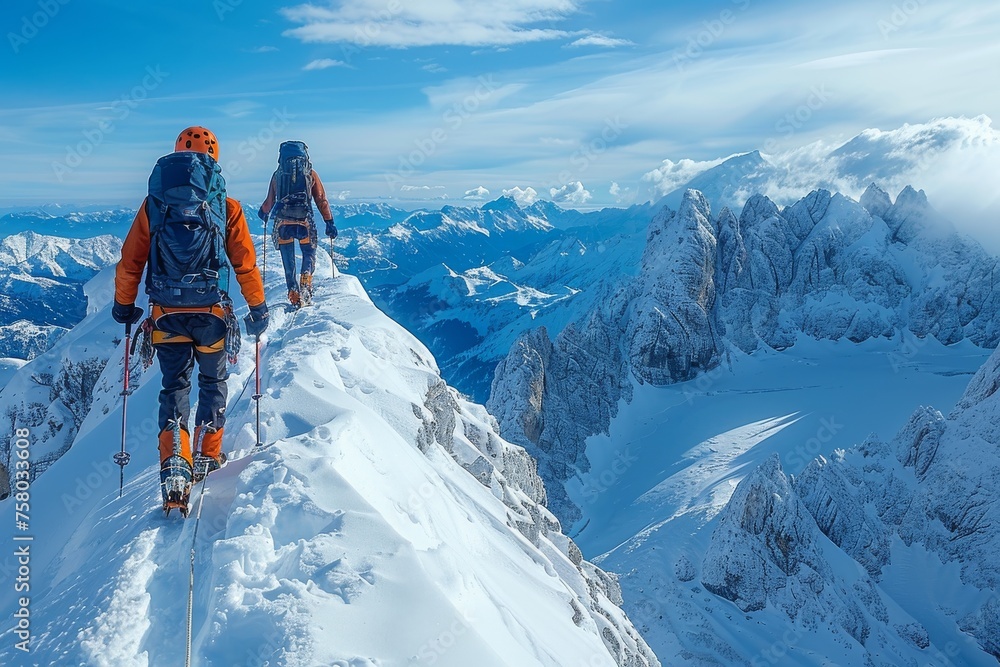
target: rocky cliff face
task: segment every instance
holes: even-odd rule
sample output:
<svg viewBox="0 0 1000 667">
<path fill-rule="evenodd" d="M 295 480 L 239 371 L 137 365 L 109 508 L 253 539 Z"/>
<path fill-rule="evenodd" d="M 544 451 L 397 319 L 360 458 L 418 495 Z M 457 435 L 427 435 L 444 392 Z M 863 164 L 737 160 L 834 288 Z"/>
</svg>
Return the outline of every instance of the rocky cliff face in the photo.
<svg viewBox="0 0 1000 667">
<path fill-rule="evenodd" d="M 923 194 L 906 187 L 894 201 L 873 184 L 858 201 L 819 189 L 784 210 L 762 195 L 751 196 L 738 217 L 727 208 L 713 216 L 705 197 L 689 189 L 676 212 L 664 208 L 651 221 L 638 275 L 619 280 L 589 314 L 562 330 L 552 342 L 544 330 L 524 335 L 497 369 L 488 406 L 497 413 L 505 437 L 526 446 L 558 453 L 558 461 L 542 468 L 553 498 L 561 496 L 554 488 L 587 465 L 583 452 L 586 436 L 604 431 L 631 382 L 662 384 L 688 380 L 719 364 L 729 350 L 786 349 L 800 337 L 858 342 L 910 333 L 920 339 L 931 335 L 947 345 L 967 339 L 980 347 L 995 348 L 1000 338 L 1000 266 L 976 242 L 958 235 L 928 204 Z M 576 517 L 574 509 L 558 502 L 564 520 Z M 552 363 L 552 350 L 560 350 L 557 363 Z"/>
<path fill-rule="evenodd" d="M 951 627 L 973 638 L 981 651 L 1000 659 L 1000 607 L 997 603 L 1000 573 L 995 554 L 1000 545 L 995 527 L 1000 521 L 1000 353 L 996 352 L 978 372 L 953 412 L 947 417 L 932 408 L 920 407 L 889 443 L 874 437 L 830 459 L 817 458 L 793 481 L 782 472 L 776 456 L 741 481 L 720 519 L 701 565 L 701 581 L 707 590 L 736 604 L 743 612 L 780 608 L 791 622 L 810 617 L 839 624 L 857 643 L 876 653 L 889 645 L 899 647 L 900 660 L 912 648 L 927 649 L 930 643 L 926 626 Z M 915 618 L 897 617 L 890 591 L 904 590 L 952 568 L 965 591 L 949 600 L 929 586 L 922 587 L 905 610 Z M 932 565 L 921 573 L 914 564 L 914 554 L 932 553 Z M 836 565 L 846 555 L 860 567 L 853 570 Z M 869 647 L 867 637 L 877 628 L 882 637 Z M 821 546 L 823 536 L 836 548 Z M 900 569 L 914 569 L 900 580 Z"/>
</svg>

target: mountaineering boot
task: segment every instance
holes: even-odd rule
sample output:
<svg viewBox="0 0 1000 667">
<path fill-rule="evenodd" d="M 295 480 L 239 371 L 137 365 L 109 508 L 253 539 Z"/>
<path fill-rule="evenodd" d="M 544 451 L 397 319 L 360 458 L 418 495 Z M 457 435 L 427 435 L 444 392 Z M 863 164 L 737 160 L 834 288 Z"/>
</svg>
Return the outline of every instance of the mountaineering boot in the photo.
<svg viewBox="0 0 1000 667">
<path fill-rule="evenodd" d="M 217 470 L 224 466 L 228 460 L 225 453 L 221 453 L 215 457 L 208 457 L 202 454 L 196 454 L 193 469 L 193 483 L 196 484 L 203 480 L 208 474 Z"/>
<path fill-rule="evenodd" d="M 224 428 L 216 429 L 209 425 L 196 427 L 195 434 L 195 441 L 199 446 L 194 458 L 193 473 L 194 483 L 198 483 L 209 473 L 219 469 L 226 463 L 227 458 L 221 448 Z"/>
<path fill-rule="evenodd" d="M 161 432 L 159 436 L 159 447 L 161 464 L 160 481 L 164 512 L 168 517 L 171 509 L 177 508 L 185 518 L 188 514 L 190 494 L 193 477 L 190 443 L 190 439 L 187 430 L 175 424 L 173 428 Z"/>
<path fill-rule="evenodd" d="M 191 464 L 181 456 L 171 456 L 161 464 L 160 478 L 164 512 L 168 517 L 171 510 L 177 507 L 183 517 L 187 517 L 189 512 L 190 494 L 193 478 Z"/>
<path fill-rule="evenodd" d="M 300 284 L 302 301 L 302 305 L 310 305 L 312 298 L 313 292 L 312 273 L 302 273 L 300 276 Z"/>
<path fill-rule="evenodd" d="M 295 289 L 290 289 L 288 292 L 288 297 L 290 305 L 294 308 L 297 308 L 301 306 L 299 291 Z"/>
</svg>

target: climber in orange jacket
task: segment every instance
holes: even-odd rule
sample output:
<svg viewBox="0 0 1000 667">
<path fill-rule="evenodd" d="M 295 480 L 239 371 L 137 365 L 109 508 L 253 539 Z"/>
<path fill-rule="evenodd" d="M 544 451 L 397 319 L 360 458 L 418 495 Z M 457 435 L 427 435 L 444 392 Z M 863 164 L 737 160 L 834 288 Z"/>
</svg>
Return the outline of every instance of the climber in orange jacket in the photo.
<svg viewBox="0 0 1000 667">
<path fill-rule="evenodd" d="M 272 176 L 266 198 L 257 214 L 266 225 L 269 215 L 275 218 L 272 236 L 281 256 L 290 304 L 294 307 L 310 304 L 313 290 L 312 278 L 315 266 L 315 258 L 318 245 L 318 234 L 313 215 L 313 203 L 319 211 L 325 222 L 325 235 L 336 239 L 337 231 L 323 184 L 317 172 L 312 168 L 306 144 L 300 141 L 284 141 L 279 148 L 278 167 Z M 297 239 L 302 253 L 301 271 L 297 282 L 296 277 L 295 243 Z"/>
<path fill-rule="evenodd" d="M 227 393 L 228 366 L 225 345 L 228 326 L 238 326 L 231 314 L 231 304 L 227 292 L 230 266 L 251 312 L 245 321 L 249 334 L 259 336 L 267 327 L 268 311 L 252 238 L 239 201 L 227 197 L 218 161 L 219 147 L 215 134 L 199 126 L 183 130 L 175 144 L 175 152 L 160 159 L 149 180 L 149 193 L 137 213 L 123 245 L 121 259 L 116 268 L 113 315 L 117 322 L 134 324 L 144 317 L 143 310 L 135 306 L 140 280 L 146 271 L 146 289 L 151 305 L 152 342 L 162 373 L 162 390 L 159 396 L 159 439 L 161 477 L 178 474 L 192 478 L 192 442 L 189 429 L 191 376 L 197 360 L 199 391 L 194 440 L 204 475 L 225 463 L 222 442 Z M 180 461 L 175 456 L 179 438 Z"/>
</svg>

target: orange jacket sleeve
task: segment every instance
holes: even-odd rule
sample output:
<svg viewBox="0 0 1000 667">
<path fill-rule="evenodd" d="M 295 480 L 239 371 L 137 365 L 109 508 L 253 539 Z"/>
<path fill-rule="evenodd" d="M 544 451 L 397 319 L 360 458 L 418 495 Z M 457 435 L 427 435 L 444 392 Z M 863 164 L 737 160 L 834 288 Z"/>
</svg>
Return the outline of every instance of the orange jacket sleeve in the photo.
<svg viewBox="0 0 1000 667">
<path fill-rule="evenodd" d="M 146 211 L 146 200 L 144 199 L 135 217 L 122 247 L 121 258 L 116 267 L 115 278 L 115 300 L 122 305 L 134 304 L 137 298 L 139 285 L 148 259 L 150 240 L 149 222 Z"/>
<path fill-rule="evenodd" d="M 226 252 L 240 286 L 243 295 L 248 305 L 252 307 L 264 303 L 265 299 L 263 282 L 256 263 L 256 253 L 246 219 L 241 206 L 236 200 L 227 197 Z"/>
<path fill-rule="evenodd" d="M 323 184 L 317 172 L 313 169 L 312 176 L 312 196 L 316 206 L 320 212 L 324 221 L 331 220 L 333 217 Z"/>
<path fill-rule="evenodd" d="M 260 211 L 265 218 L 269 215 L 275 203 L 276 197 L 276 176 L 272 175 L 269 185 L 267 196 L 260 208 Z"/>
</svg>

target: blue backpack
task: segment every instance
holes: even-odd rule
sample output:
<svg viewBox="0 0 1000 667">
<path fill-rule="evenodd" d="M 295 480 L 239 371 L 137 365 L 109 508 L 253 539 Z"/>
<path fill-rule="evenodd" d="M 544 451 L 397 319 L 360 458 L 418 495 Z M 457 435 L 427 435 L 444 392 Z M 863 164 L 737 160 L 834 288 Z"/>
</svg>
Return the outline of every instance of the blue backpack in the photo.
<svg viewBox="0 0 1000 667">
<path fill-rule="evenodd" d="M 216 305 L 227 298 L 229 265 L 225 249 L 225 232 L 227 221 L 226 189 L 220 166 L 213 158 L 203 153 L 184 151 L 166 155 L 158 160 L 149 179 L 146 209 L 149 220 L 150 244 L 146 280 L 146 290 L 152 303 L 169 307 L 200 307 Z"/>
<path fill-rule="evenodd" d="M 276 198 L 275 217 L 285 220 L 305 222 L 312 220 L 312 168 L 306 144 L 300 141 L 286 141 L 279 146 L 278 168 L 275 173 L 276 189 Z"/>
</svg>

